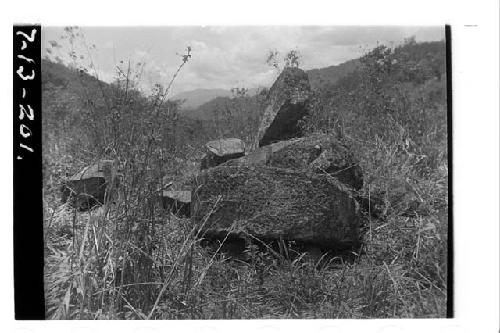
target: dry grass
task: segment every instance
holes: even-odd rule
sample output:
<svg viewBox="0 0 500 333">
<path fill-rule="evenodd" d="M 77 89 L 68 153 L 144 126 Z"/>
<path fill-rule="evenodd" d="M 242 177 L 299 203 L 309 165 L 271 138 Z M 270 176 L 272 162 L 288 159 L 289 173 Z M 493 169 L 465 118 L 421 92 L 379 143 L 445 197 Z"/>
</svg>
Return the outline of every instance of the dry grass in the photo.
<svg viewBox="0 0 500 333">
<path fill-rule="evenodd" d="M 301 254 L 292 254 L 293 249 L 283 246 L 280 251 L 248 251 L 247 260 L 232 259 L 220 251 L 222 246 L 201 246 L 190 221 L 165 214 L 157 217 L 163 219 L 142 236 L 149 237 L 148 242 L 138 242 L 144 222 L 136 221 L 128 237 L 125 226 L 118 218 L 115 206 L 104 216 L 104 207 L 81 213 L 63 205 L 47 218 L 46 267 L 47 317 L 55 319 L 189 319 L 284 318 L 347 318 L 444 317 L 446 310 L 446 273 L 447 223 L 446 207 L 433 207 L 428 215 L 401 216 L 399 208 L 388 202 L 384 219 L 365 216 L 364 245 L 351 261 L 339 256 L 319 265 L 317 259 Z M 425 202 L 440 201 L 433 197 L 426 197 L 438 193 L 428 188 L 419 188 Z"/>
</svg>

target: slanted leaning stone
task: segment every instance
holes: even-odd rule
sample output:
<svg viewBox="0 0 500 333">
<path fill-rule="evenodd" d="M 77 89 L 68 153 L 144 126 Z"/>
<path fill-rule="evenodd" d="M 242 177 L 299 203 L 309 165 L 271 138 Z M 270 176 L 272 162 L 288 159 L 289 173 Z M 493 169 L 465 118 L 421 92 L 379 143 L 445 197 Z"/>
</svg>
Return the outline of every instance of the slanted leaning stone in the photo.
<svg viewBox="0 0 500 333">
<path fill-rule="evenodd" d="M 302 136 L 302 131 L 298 122 L 310 113 L 310 99 L 312 94 L 307 74 L 302 69 L 290 67 L 284 69 L 271 88 L 269 92 L 269 103 L 265 111 L 258 130 L 257 140 L 260 147 L 276 142 Z"/>
</svg>

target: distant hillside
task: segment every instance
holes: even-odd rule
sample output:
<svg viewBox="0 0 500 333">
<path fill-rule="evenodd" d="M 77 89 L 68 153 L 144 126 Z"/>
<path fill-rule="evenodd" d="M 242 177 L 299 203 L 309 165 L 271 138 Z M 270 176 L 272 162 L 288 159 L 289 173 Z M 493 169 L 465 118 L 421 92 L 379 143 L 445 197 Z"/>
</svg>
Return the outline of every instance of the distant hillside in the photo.
<svg viewBox="0 0 500 333">
<path fill-rule="evenodd" d="M 361 66 L 359 59 L 354 59 L 341 64 L 318 69 L 314 69 L 307 71 L 309 78 L 312 89 L 319 89 L 324 86 L 334 84 L 340 79 L 360 68 Z"/>
<path fill-rule="evenodd" d="M 233 95 L 230 90 L 220 89 L 198 89 L 190 91 L 183 92 L 173 96 L 171 100 L 185 100 L 181 108 L 184 110 L 190 110 L 185 113 L 196 118 L 207 118 L 207 116 L 202 115 L 200 111 L 195 109 L 206 103 L 211 101 L 218 97 L 232 97 Z M 346 76 L 357 69 L 361 66 L 358 59 L 354 59 L 341 64 L 317 69 L 313 69 L 306 71 L 309 77 L 312 89 L 319 89 L 324 86 L 334 84 L 340 79 Z M 253 96 L 258 92 L 259 88 L 253 88 L 248 91 L 248 96 Z"/>
<path fill-rule="evenodd" d="M 106 83 L 98 80 L 84 72 L 80 72 L 75 69 L 71 68 L 59 63 L 55 63 L 46 59 L 42 59 L 41 67 L 42 89 L 50 89 L 54 87 L 62 88 L 76 94 L 81 94 L 83 86 L 90 88 L 98 88 L 100 84 L 107 87 L 110 85 Z"/>
<path fill-rule="evenodd" d="M 150 99 L 137 90 L 129 90 L 126 94 L 116 83 L 110 84 L 99 80 L 84 72 L 44 59 L 41 64 L 42 80 L 42 113 L 44 149 L 49 149 L 66 143 L 59 139 L 72 132 L 71 137 L 82 141 L 81 145 L 88 144 L 88 137 L 92 136 L 96 137 L 108 135 L 110 123 L 113 117 L 110 111 L 120 108 L 123 112 L 118 116 L 124 126 L 119 133 L 128 133 L 127 126 L 136 121 L 140 123 L 146 120 L 151 104 Z M 201 140 L 205 140 L 205 134 L 201 132 L 202 122 L 182 115 L 178 117 L 171 115 L 176 119 L 168 124 L 176 127 L 174 135 L 179 146 Z M 161 107 L 164 114 L 177 109 L 177 104 L 167 102 Z M 123 109 L 123 102 L 128 106 Z"/>
<path fill-rule="evenodd" d="M 185 100 L 182 106 L 183 109 L 189 109 L 197 107 L 217 97 L 227 97 L 231 96 L 231 92 L 227 90 L 221 89 L 195 89 L 197 90 L 188 91 L 177 94 L 170 98 L 173 100 Z"/>
<path fill-rule="evenodd" d="M 102 91 L 106 91 L 108 96 L 121 95 L 115 84 L 109 84 L 98 80 L 84 72 L 69 68 L 63 65 L 44 60 L 42 64 L 42 78 L 44 123 L 65 124 L 61 129 L 67 128 L 68 123 L 79 123 L 82 114 L 90 110 L 89 100 L 105 113 L 107 108 Z M 185 100 L 179 112 L 187 127 L 199 128 L 200 124 L 223 122 L 230 117 L 236 123 L 242 120 L 252 123 L 260 117 L 265 107 L 266 89 L 250 89 L 245 97 L 236 97 L 227 89 L 199 89 L 174 95 L 170 100 Z M 430 42 L 426 43 L 410 43 L 396 48 L 394 55 L 389 56 L 394 60 L 390 75 L 399 82 L 421 84 L 431 77 L 440 78 L 445 71 L 445 50 L 443 42 Z M 357 91 L 361 82 L 369 78 L 364 68 L 367 64 L 358 59 L 354 59 L 338 65 L 307 71 L 312 88 L 320 94 L 325 110 L 330 110 L 332 101 L 338 106 L 343 101 L 350 103 L 344 96 L 351 96 L 353 91 Z M 216 128 L 218 135 L 225 132 L 226 123 Z M 146 104 L 146 98 L 142 95 L 135 100 Z M 213 131 L 206 130 L 211 135 Z"/>
<path fill-rule="evenodd" d="M 213 88 L 215 89 L 197 89 L 190 91 L 180 93 L 173 96 L 170 100 L 185 100 L 181 107 L 183 110 L 189 109 L 193 109 L 218 97 L 230 97 L 234 94 L 229 90 L 221 89 Z M 250 88 L 247 93 L 250 97 L 256 94 L 259 88 Z"/>
<path fill-rule="evenodd" d="M 309 124 L 315 130 L 330 130 L 333 123 L 343 133 L 367 140 L 375 135 L 384 138 L 394 134 L 392 130 L 400 131 L 404 127 L 404 133 L 420 146 L 426 144 L 431 146 L 436 143 L 421 135 L 434 126 L 438 128 L 432 133 L 446 133 L 446 97 L 446 46 L 444 41 L 419 43 L 411 40 L 391 50 L 382 44 L 359 59 L 360 65 L 358 69 L 341 78 L 334 84 L 325 84 L 318 92 L 319 101 Z M 433 139 L 441 142 L 443 138 L 436 135 Z"/>
<path fill-rule="evenodd" d="M 229 90 L 219 89 L 198 89 L 181 93 L 176 95 L 171 98 L 173 100 L 185 100 L 182 106 L 183 114 L 191 118 L 204 120 L 211 119 L 216 108 L 221 106 L 227 98 L 228 101 L 233 95 Z M 339 80 L 358 69 L 361 65 L 358 59 L 354 59 L 341 64 L 318 69 L 312 69 L 307 71 L 312 88 L 318 90 L 325 86 L 335 84 Z M 247 92 L 249 97 L 255 96 L 261 89 L 253 88 Z"/>
<path fill-rule="evenodd" d="M 69 130 L 70 125 L 80 123 L 83 114 L 89 108 L 87 103 L 91 97 L 95 104 L 103 104 L 103 95 L 100 88 L 106 91 L 111 90 L 109 84 L 98 80 L 83 72 L 79 72 L 75 69 L 43 59 L 41 63 L 42 112 L 43 114 L 42 120 L 44 129 L 43 133 L 46 139 L 57 131 L 62 131 Z"/>
</svg>

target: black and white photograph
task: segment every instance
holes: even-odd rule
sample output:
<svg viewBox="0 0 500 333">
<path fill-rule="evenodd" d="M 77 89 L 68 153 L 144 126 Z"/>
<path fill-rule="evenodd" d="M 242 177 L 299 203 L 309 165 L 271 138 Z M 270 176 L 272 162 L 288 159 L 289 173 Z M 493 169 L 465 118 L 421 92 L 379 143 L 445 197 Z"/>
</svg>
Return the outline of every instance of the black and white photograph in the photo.
<svg viewBox="0 0 500 333">
<path fill-rule="evenodd" d="M 445 0 L 321 1 L 269 0 L 112 1 L 92 0 L 80 1 L 5 1 L 0 12 L 0 40 L 8 49 L 1 53 L 0 152 L 5 159 L 0 165 L 3 181 L 0 190 L 0 261 L 0 319 L 2 332 L 29 333 L 87 332 L 320 333 L 376 332 L 434 333 L 497 332 L 500 326 L 499 169 L 500 80 L 499 3 L 495 0 L 476 2 Z"/>
<path fill-rule="evenodd" d="M 447 39 L 445 26 L 305 26 L 211 26 L 41 26 L 41 52 L 43 215 L 45 318 L 54 320 L 295 319 L 444 318 L 452 316 L 450 285 L 449 139 L 451 110 L 448 104 Z"/>
</svg>

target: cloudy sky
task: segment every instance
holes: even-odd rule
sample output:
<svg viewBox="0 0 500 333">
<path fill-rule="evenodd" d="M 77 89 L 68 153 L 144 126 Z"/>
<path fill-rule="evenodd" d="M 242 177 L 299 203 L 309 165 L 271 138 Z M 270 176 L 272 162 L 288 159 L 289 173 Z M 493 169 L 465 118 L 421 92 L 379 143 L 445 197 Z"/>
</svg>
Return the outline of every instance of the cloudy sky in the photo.
<svg viewBox="0 0 500 333">
<path fill-rule="evenodd" d="M 305 69 L 318 68 L 334 65 L 359 57 L 365 52 L 379 43 L 393 46 L 414 35 L 417 41 L 432 41 L 444 39 L 444 27 L 352 27 L 318 26 L 260 26 L 248 27 L 213 26 L 209 27 L 82 27 L 85 43 L 90 46 L 94 44 L 96 48 L 90 51 L 100 77 L 106 81 L 111 81 L 115 74 L 115 68 L 120 61 L 145 64 L 140 87 L 147 93 L 155 83 L 167 84 L 181 62 L 180 54 L 184 53 L 188 45 L 192 48 L 192 58 L 181 71 L 171 91 L 171 96 L 181 92 L 202 88 L 224 88 L 269 86 L 276 77 L 276 72 L 266 64 L 266 57 L 270 50 L 279 51 L 282 56 L 292 49 L 298 49 L 302 57 L 301 67 Z M 55 51 L 62 59 L 68 59 L 67 54 L 71 48 L 65 39 L 60 39 L 64 34 L 63 27 L 45 27 L 43 33 L 43 48 L 48 47 L 51 41 L 56 41 L 62 46 Z M 77 41 L 74 46 L 77 52 L 85 55 L 84 63 L 88 64 L 87 52 L 82 41 Z"/>
</svg>

